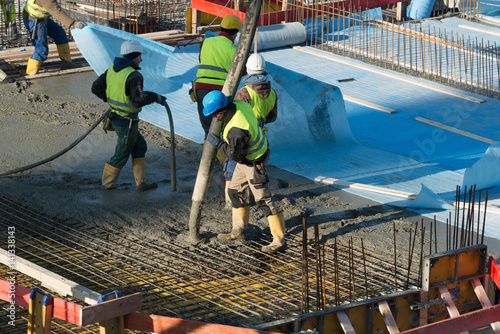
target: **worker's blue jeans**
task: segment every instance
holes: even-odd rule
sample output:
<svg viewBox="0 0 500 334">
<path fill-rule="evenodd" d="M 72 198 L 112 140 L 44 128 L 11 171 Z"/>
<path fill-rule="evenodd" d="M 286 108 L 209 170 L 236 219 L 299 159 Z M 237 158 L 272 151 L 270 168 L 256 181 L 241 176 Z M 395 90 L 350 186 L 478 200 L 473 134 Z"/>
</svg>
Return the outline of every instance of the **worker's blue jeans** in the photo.
<svg viewBox="0 0 500 334">
<path fill-rule="evenodd" d="M 27 17 L 23 16 L 24 25 L 29 32 L 32 37 L 32 42 L 35 48 L 34 53 L 31 58 L 35 60 L 43 62 L 47 59 L 48 55 L 48 37 L 53 38 L 56 45 L 68 43 L 68 39 L 65 30 L 59 25 L 50 18 L 42 20 L 31 20 Z M 36 23 L 36 29 L 33 37 L 33 31 L 35 28 Z"/>
<path fill-rule="evenodd" d="M 129 126 L 127 125 L 118 125 L 112 121 L 113 127 L 118 137 L 115 153 L 108 162 L 111 166 L 121 169 L 125 166 L 130 156 L 133 158 L 144 158 L 147 150 L 147 144 L 145 140 L 138 130 L 138 122 L 133 122 L 132 124 L 130 133 L 128 139 L 126 139 Z"/>
</svg>

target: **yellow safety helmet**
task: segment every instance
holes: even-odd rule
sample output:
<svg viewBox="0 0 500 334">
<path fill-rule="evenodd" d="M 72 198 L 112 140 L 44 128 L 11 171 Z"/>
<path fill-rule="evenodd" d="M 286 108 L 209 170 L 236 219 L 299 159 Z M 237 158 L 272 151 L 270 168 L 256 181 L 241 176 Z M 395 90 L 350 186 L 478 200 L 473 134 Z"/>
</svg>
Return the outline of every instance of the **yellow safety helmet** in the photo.
<svg viewBox="0 0 500 334">
<path fill-rule="evenodd" d="M 221 28 L 228 29 L 234 29 L 241 30 L 243 25 L 241 20 L 238 16 L 234 15 L 228 15 L 224 17 L 220 24 Z"/>
</svg>

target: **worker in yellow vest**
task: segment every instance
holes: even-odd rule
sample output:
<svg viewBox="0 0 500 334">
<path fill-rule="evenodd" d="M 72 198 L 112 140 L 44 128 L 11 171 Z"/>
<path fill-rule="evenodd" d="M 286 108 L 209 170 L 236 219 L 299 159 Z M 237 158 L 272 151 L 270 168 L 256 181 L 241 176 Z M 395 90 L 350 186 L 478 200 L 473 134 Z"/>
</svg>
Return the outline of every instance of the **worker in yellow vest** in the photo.
<svg viewBox="0 0 500 334">
<path fill-rule="evenodd" d="M 221 91 L 212 91 L 206 95 L 203 101 L 205 116 L 216 117 L 223 122 L 223 129 L 220 137 L 212 133 L 207 136 L 207 140 L 214 148 L 219 149 L 227 159 L 237 162 L 228 191 L 232 206 L 232 231 L 227 234 L 218 234 L 219 239 L 245 241 L 249 220 L 249 206 L 245 198 L 245 191 L 249 187 L 255 198 L 255 202 L 263 215 L 268 219 L 273 240 L 270 245 L 263 246 L 261 250 L 266 253 L 273 253 L 285 249 L 286 245 L 285 238 L 285 226 L 284 215 L 274 206 L 269 189 L 269 178 L 267 172 L 267 165 L 270 153 L 267 139 L 258 123 L 252 108 L 248 103 L 236 100 L 230 103 L 228 99 Z"/>
<path fill-rule="evenodd" d="M 84 27 L 85 23 L 80 21 L 76 21 L 61 10 L 57 0 L 27 0 L 23 13 L 23 19 L 25 27 L 29 31 L 32 42 L 35 48 L 33 55 L 29 58 L 26 72 L 27 76 L 37 74 L 42 64 L 48 57 L 48 37 L 53 38 L 57 47 L 58 54 L 62 62 L 61 69 L 68 69 L 76 66 L 72 63 L 67 35 L 64 29 L 51 18 L 52 16 L 66 27 L 80 29 Z"/>
<path fill-rule="evenodd" d="M 205 133 L 205 137 L 207 136 L 211 122 L 211 117 L 208 117 L 203 114 L 203 98 L 211 91 L 216 90 L 221 91 L 223 87 L 235 53 L 236 48 L 234 41 L 238 33 L 242 28 L 242 21 L 237 15 L 226 15 L 221 22 L 221 31 L 218 36 L 205 38 L 200 48 L 199 60 L 200 62 L 197 73 L 197 78 L 193 85 L 195 97 L 198 107 L 199 118 Z"/>
<path fill-rule="evenodd" d="M 130 156 L 132 157 L 132 165 L 136 186 L 136 191 L 140 192 L 157 188 L 157 183 L 146 183 L 145 162 L 145 155 L 147 151 L 147 143 L 138 129 L 139 114 L 143 106 L 153 103 L 166 104 L 166 98 L 156 93 L 143 90 L 143 77 L 139 70 L 139 65 L 142 61 L 143 47 L 137 40 L 126 40 L 121 45 L 120 53 L 121 57 L 116 57 L 113 64 L 95 80 L 92 86 L 92 92 L 111 107 L 110 117 L 112 126 L 112 131 L 116 132 L 118 138 L 115 153 L 105 165 L 102 177 L 102 186 L 106 189 L 113 189 L 122 169 L 126 164 Z"/>
<path fill-rule="evenodd" d="M 0 0 L 1 10 L 2 8 L 4 22 L 8 41 L 12 41 L 17 39 L 18 35 L 16 19 L 16 11 L 15 4 L 14 0 Z"/>
<path fill-rule="evenodd" d="M 240 100 L 246 102 L 252 106 L 255 115 L 262 129 L 266 132 L 267 128 L 263 125 L 274 122 L 277 118 L 277 96 L 275 90 L 271 88 L 271 84 L 268 80 L 268 74 L 265 70 L 266 66 L 264 57 L 260 54 L 254 53 L 248 59 L 246 65 L 246 70 L 248 74 L 242 81 L 246 84 L 236 94 L 235 100 Z M 224 164 L 224 174 L 226 178 L 226 189 L 225 194 L 227 207 L 230 202 L 228 192 L 229 184 L 233 174 L 236 162 L 227 159 Z M 253 201 L 252 193 L 249 193 L 249 203 Z"/>
</svg>

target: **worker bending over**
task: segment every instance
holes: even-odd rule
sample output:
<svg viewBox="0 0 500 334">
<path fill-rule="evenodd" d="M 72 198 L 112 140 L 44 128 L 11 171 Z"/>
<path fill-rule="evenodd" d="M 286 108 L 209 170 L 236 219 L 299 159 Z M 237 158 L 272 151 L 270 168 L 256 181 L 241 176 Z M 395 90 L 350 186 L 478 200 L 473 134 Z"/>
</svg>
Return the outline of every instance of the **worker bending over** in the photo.
<svg viewBox="0 0 500 334">
<path fill-rule="evenodd" d="M 104 101 L 108 103 L 111 108 L 110 116 L 112 127 L 118 137 L 115 153 L 105 165 L 102 177 L 102 186 L 108 189 L 112 189 L 128 159 L 131 154 L 134 177 L 137 185 L 136 190 L 141 191 L 157 188 L 157 183 L 147 184 L 145 174 L 145 154 L 147 150 L 147 143 L 138 130 L 139 114 L 143 106 L 156 102 L 165 105 L 166 98 L 158 94 L 143 90 L 143 77 L 139 70 L 139 65 L 142 60 L 143 49 L 141 44 L 134 40 L 128 40 L 122 43 L 120 53 L 123 57 L 116 57 L 113 64 L 95 80 L 92 86 L 92 92 Z"/>
<path fill-rule="evenodd" d="M 268 80 L 268 74 L 265 70 L 266 66 L 264 57 L 260 54 L 254 53 L 248 59 L 246 65 L 247 76 L 241 80 L 246 84 L 236 94 L 235 100 L 240 100 L 246 102 L 251 105 L 260 127 L 265 131 L 268 129 L 263 125 L 274 122 L 277 118 L 277 95 L 274 89 L 271 88 L 271 84 Z M 228 187 L 237 162 L 226 160 L 224 167 L 224 173 L 226 177 L 226 203 L 230 202 L 228 194 Z M 249 199 L 250 204 L 254 199 Z M 251 192 L 248 197 L 252 197 Z"/>
<path fill-rule="evenodd" d="M 200 63 L 197 72 L 197 78 L 193 84 L 195 99 L 198 105 L 199 118 L 205 133 L 205 137 L 207 136 L 211 122 L 211 117 L 206 117 L 203 112 L 203 98 L 211 91 L 216 90 L 221 91 L 223 87 L 235 53 L 236 48 L 234 41 L 237 34 L 242 28 L 242 21 L 237 15 L 226 15 L 221 22 L 221 31 L 218 36 L 208 38 L 204 39 L 200 49 L 199 59 Z"/>
<path fill-rule="evenodd" d="M 262 251 L 266 253 L 273 253 L 285 248 L 285 225 L 283 213 L 274 206 L 269 189 L 269 180 L 267 172 L 267 164 L 270 153 L 267 140 L 262 129 L 259 125 L 251 106 L 246 102 L 235 100 L 230 103 L 228 99 L 221 91 L 212 91 L 203 98 L 204 115 L 215 117 L 223 122 L 222 139 L 211 132 L 206 139 L 211 145 L 220 150 L 226 158 L 237 162 L 229 187 L 228 192 L 232 205 L 232 231 L 228 234 L 219 234 L 218 237 L 229 240 L 245 240 L 249 219 L 249 208 L 245 198 L 245 190 L 249 187 L 255 198 L 256 204 L 268 220 L 273 239 L 270 245 L 262 247 Z"/>
<path fill-rule="evenodd" d="M 29 58 L 26 73 L 28 75 L 33 75 L 38 73 L 41 65 L 48 57 L 48 37 L 53 38 L 57 47 L 58 54 L 62 62 L 61 69 L 67 69 L 75 67 L 71 60 L 68 39 L 65 31 L 61 26 L 51 19 L 52 16 L 66 27 L 80 29 L 84 27 L 85 23 L 80 21 L 76 21 L 62 11 L 57 0 L 27 0 L 23 13 L 23 19 L 25 27 L 29 31 L 32 42 L 35 48 L 33 55 Z"/>
</svg>

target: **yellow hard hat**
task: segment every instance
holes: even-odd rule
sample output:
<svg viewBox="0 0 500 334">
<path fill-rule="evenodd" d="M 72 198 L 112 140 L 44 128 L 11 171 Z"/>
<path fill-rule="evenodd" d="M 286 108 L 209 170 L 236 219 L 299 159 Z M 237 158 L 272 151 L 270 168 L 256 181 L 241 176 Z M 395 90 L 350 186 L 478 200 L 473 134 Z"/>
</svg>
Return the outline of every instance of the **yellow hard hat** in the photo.
<svg viewBox="0 0 500 334">
<path fill-rule="evenodd" d="M 238 16 L 234 15 L 228 15 L 224 17 L 220 24 L 221 28 L 228 29 L 234 29 L 241 30 L 243 25 L 241 20 Z"/>
</svg>

